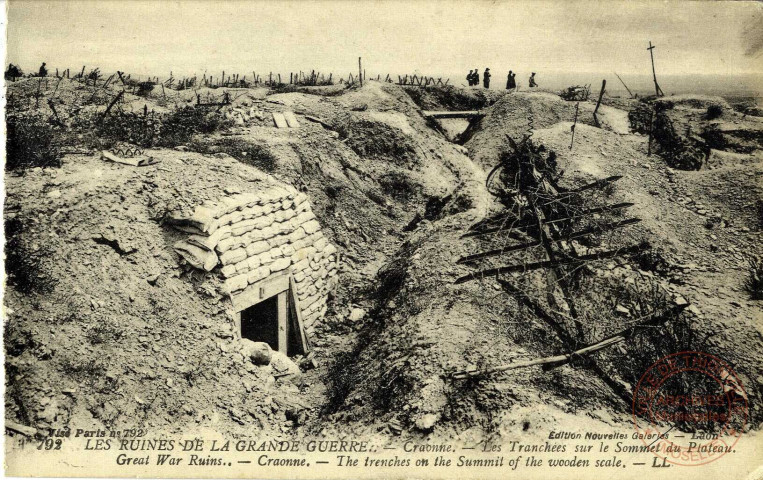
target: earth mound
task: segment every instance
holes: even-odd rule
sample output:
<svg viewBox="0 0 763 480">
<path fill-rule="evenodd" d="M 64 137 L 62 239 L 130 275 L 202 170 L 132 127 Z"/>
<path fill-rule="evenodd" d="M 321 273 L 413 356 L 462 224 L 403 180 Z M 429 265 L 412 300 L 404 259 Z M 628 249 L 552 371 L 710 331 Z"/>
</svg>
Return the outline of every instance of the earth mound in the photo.
<svg viewBox="0 0 763 480">
<path fill-rule="evenodd" d="M 238 435 L 256 426 L 274 435 L 347 433 L 467 439 L 488 434 L 537 436 L 549 420 L 575 431 L 574 415 L 582 411 L 602 425 L 627 421 L 632 386 L 651 360 L 682 349 L 704 349 L 739 365 L 751 395 L 763 395 L 759 313 L 748 291 L 749 255 L 760 255 L 761 156 L 755 123 L 714 100 L 682 99 L 661 111 L 676 133 L 711 148 L 712 170 L 680 170 L 652 153 L 638 121 L 624 124 L 628 113 L 609 102 L 599 107 L 597 129 L 593 102 L 570 103 L 548 92 L 484 93 L 458 87 L 413 89 L 377 82 L 358 87 L 281 92 L 259 88 L 152 91 L 140 97 L 116 84 L 97 93 L 74 79 L 46 84 L 26 79 L 9 87 L 9 115 L 45 131 L 52 148 L 41 157 L 59 160 L 41 168 L 23 157 L 7 175 L 6 221 L 10 274 L 7 292 L 6 355 L 7 417 L 37 428 L 135 422 L 158 431 L 199 427 Z M 188 267 L 172 246 L 185 237 L 166 224 L 170 213 L 187 212 L 228 192 L 257 193 L 265 185 L 305 193 L 321 227 L 341 258 L 338 283 L 312 339 L 314 356 L 300 361 L 304 371 L 280 358 L 288 375 L 251 363 L 254 347 L 240 344 L 221 275 Z M 540 227 L 506 231 L 504 219 L 525 214 L 538 194 L 510 177 L 530 157 L 541 173 L 532 181 L 567 199 L 568 216 L 588 211 L 586 220 L 550 234 L 565 235 L 562 262 L 593 254 L 593 261 L 567 271 L 570 279 L 549 272 L 559 265 L 546 264 Z M 484 114 L 461 136 L 464 146 L 453 144 L 421 110 L 476 107 Z M 628 330 L 662 309 L 673 312 L 615 346 L 582 356 L 571 353 Z M 141 167 L 105 162 L 99 151 L 137 148 L 159 162 Z M 490 375 L 484 370 L 566 354 L 569 361 Z M 675 135 L 654 135 L 662 156 Z M 293 113 L 292 127 L 277 128 L 274 117 Z M 757 429 L 763 411 L 753 403 L 751 425 Z M 533 203 L 564 222 L 563 211 Z M 597 258 L 595 253 L 609 250 L 628 254 Z M 501 163 L 504 173 L 489 175 Z"/>
</svg>

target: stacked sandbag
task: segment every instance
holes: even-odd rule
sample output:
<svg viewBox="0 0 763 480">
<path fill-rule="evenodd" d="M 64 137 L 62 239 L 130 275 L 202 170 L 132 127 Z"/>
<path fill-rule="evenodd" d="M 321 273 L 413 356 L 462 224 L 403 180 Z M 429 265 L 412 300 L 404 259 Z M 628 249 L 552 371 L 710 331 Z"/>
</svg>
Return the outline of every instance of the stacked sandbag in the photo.
<svg viewBox="0 0 763 480">
<path fill-rule="evenodd" d="M 189 240 L 183 240 L 175 243 L 174 247 L 175 251 L 185 259 L 190 264 L 194 267 L 200 269 L 207 271 L 213 270 L 218 264 L 219 260 L 216 254 L 212 248 L 207 248 L 193 243 Z"/>
<path fill-rule="evenodd" d="M 189 238 L 175 245 L 176 251 L 195 267 L 210 271 L 219 261 L 226 291 L 232 295 L 242 293 L 247 287 L 272 275 L 289 271 L 293 276 L 305 326 L 309 328 L 326 313 L 326 300 L 337 272 L 337 250 L 323 235 L 320 225 L 312 212 L 306 195 L 289 188 L 275 186 L 257 194 L 243 193 L 226 196 L 214 203 L 209 202 L 197 207 L 190 217 L 170 220 L 173 224 L 183 231 L 193 233 Z"/>
</svg>

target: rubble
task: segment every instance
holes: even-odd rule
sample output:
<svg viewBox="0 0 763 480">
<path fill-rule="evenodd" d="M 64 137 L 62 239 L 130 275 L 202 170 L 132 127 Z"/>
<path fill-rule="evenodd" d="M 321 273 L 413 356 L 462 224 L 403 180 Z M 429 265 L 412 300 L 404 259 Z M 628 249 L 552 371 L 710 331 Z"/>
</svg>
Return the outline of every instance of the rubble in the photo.
<svg viewBox="0 0 763 480">
<path fill-rule="evenodd" d="M 273 352 L 268 344 L 264 342 L 255 342 L 245 338 L 240 340 L 242 345 L 241 352 L 245 359 L 251 361 L 254 365 L 261 366 L 268 365 L 271 363 Z"/>
</svg>

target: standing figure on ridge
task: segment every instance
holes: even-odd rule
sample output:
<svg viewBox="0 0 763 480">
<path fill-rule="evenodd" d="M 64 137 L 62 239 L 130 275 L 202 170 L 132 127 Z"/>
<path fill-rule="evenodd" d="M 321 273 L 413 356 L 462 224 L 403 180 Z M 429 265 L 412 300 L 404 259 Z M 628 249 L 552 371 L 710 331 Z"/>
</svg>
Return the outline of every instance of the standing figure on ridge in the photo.
<svg viewBox="0 0 763 480">
<path fill-rule="evenodd" d="M 483 75 L 483 82 L 484 88 L 489 89 L 491 73 L 490 75 L 490 69 L 486 68 Z"/>
<path fill-rule="evenodd" d="M 39 69 L 39 77 L 46 77 L 48 72 L 47 71 L 45 62 L 43 62 Z"/>
<path fill-rule="evenodd" d="M 532 72 L 532 73 L 529 79 L 529 87 L 533 88 L 538 86 L 536 82 L 535 81 L 535 72 Z"/>
<path fill-rule="evenodd" d="M 467 80 L 469 86 L 472 86 L 473 84 L 473 75 L 474 71 L 472 70 L 471 69 L 466 77 L 466 81 Z"/>
<path fill-rule="evenodd" d="M 510 70 L 508 74 L 506 88 L 508 90 L 512 90 L 516 89 L 516 83 L 515 76 L 517 75 Z"/>
</svg>

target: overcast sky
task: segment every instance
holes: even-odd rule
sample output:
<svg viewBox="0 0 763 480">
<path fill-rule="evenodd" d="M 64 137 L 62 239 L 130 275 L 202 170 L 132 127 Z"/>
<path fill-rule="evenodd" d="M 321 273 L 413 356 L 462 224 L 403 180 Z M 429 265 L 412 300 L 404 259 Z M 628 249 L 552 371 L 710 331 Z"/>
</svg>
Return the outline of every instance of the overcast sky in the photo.
<svg viewBox="0 0 763 480">
<path fill-rule="evenodd" d="M 357 57 L 361 55 L 370 75 L 419 71 L 430 74 L 458 72 L 476 67 L 496 70 L 588 72 L 651 73 L 647 45 L 650 40 L 658 47 L 655 51 L 658 74 L 701 73 L 712 74 L 763 73 L 763 4 L 756 2 L 581 2 L 425 1 L 389 2 L 375 1 L 229 2 L 206 0 L 169 1 L 118 0 L 114 1 L 8 0 L 8 62 L 18 63 L 26 70 L 36 70 L 42 60 L 50 67 L 79 69 L 82 65 L 99 66 L 105 71 L 123 70 L 127 72 L 165 76 L 172 70 L 176 76 L 208 70 L 244 73 L 317 69 L 344 75 L 357 70 Z"/>
</svg>

